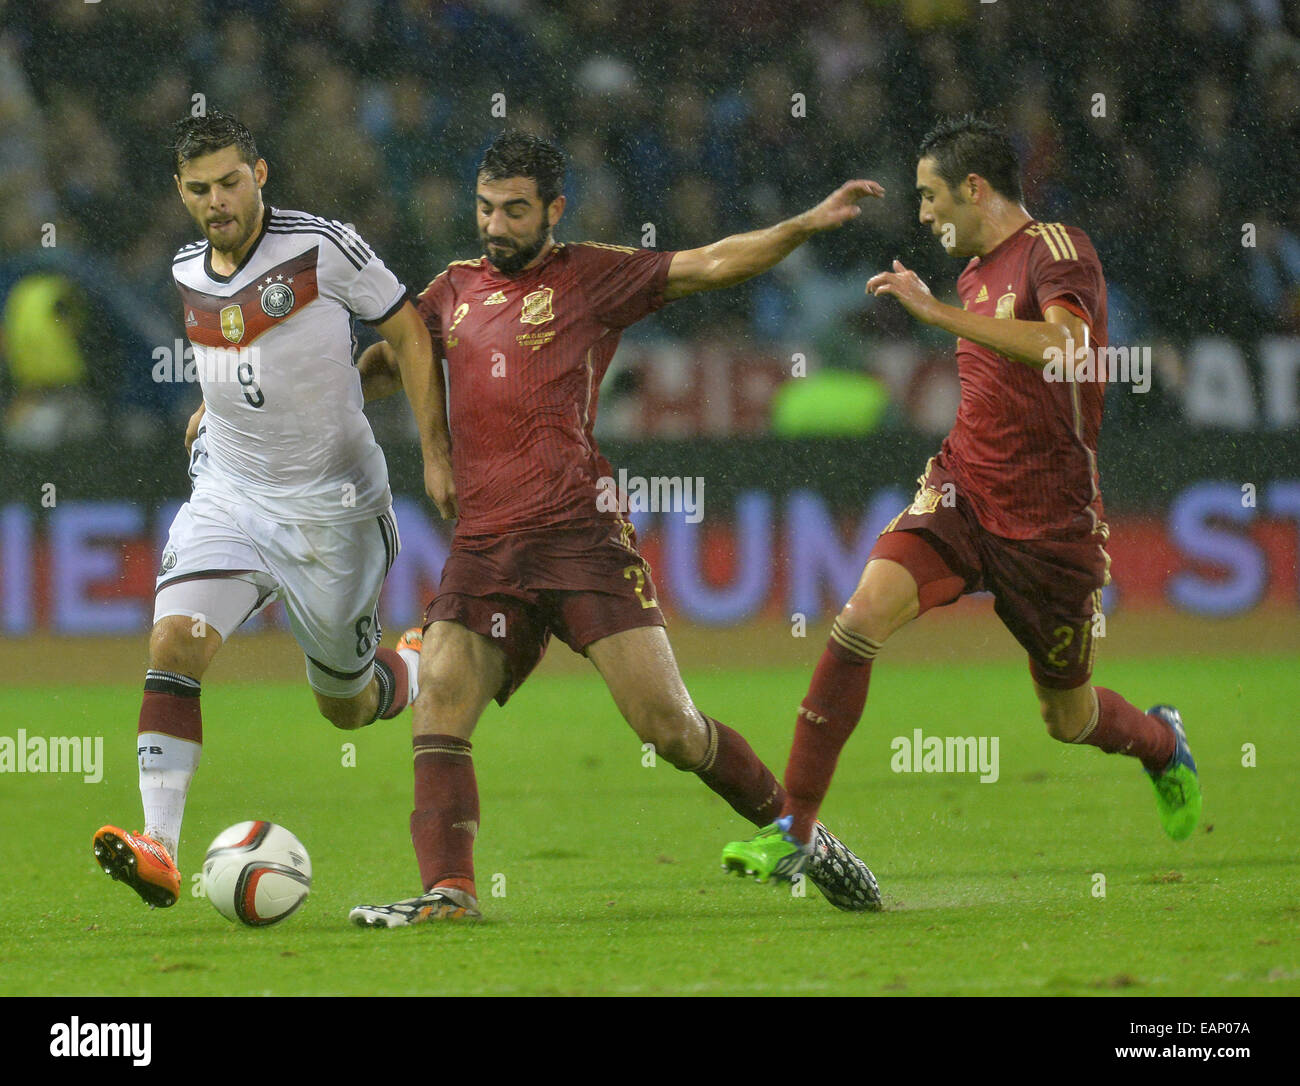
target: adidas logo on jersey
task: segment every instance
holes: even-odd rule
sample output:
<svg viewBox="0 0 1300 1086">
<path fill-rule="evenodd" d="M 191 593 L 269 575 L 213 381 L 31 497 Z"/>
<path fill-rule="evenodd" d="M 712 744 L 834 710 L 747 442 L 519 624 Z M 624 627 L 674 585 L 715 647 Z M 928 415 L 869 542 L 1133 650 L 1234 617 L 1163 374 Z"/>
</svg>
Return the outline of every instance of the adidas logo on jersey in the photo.
<svg viewBox="0 0 1300 1086">
<path fill-rule="evenodd" d="M 986 285 L 981 285 L 980 290 L 975 300 L 976 303 L 987 301 L 989 296 Z"/>
<path fill-rule="evenodd" d="M 504 304 L 507 300 L 503 291 L 498 291 L 483 301 L 484 305 Z"/>
</svg>

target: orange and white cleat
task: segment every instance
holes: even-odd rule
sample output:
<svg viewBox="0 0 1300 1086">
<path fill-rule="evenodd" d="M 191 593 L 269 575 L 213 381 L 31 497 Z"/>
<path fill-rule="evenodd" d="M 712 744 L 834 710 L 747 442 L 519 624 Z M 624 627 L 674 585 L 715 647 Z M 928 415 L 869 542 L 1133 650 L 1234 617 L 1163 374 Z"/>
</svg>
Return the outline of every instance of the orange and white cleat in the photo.
<svg viewBox="0 0 1300 1086">
<path fill-rule="evenodd" d="M 422 649 L 424 629 L 420 627 L 414 627 L 405 631 L 398 640 L 396 650 L 407 666 L 408 680 L 408 704 L 414 703 L 418 694 L 418 677 L 420 654 Z"/>
<path fill-rule="evenodd" d="M 181 880 L 179 870 L 165 847 L 149 836 L 130 833 L 110 824 L 99 829 L 94 836 L 93 847 L 95 858 L 105 873 L 131 887 L 152 908 L 168 908 L 178 901 Z"/>
<path fill-rule="evenodd" d="M 396 647 L 398 651 L 409 650 L 418 655 L 422 649 L 423 637 L 423 629 L 419 627 L 414 627 L 405 631 L 400 637 Z"/>
</svg>

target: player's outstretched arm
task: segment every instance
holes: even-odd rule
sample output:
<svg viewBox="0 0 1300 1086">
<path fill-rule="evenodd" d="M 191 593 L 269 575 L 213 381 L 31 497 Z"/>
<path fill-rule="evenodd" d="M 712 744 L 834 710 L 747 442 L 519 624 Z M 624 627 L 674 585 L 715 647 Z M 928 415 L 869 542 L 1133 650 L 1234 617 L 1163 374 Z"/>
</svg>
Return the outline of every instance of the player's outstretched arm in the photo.
<svg viewBox="0 0 1300 1086">
<path fill-rule="evenodd" d="M 429 332 L 413 305 L 407 302 L 398 312 L 377 327 L 396 360 L 402 386 L 405 390 L 417 424 L 422 447 L 426 490 L 445 520 L 457 517 L 456 496 L 451 464 L 451 444 L 446 415 L 446 399 L 441 366 L 435 364 Z"/>
<path fill-rule="evenodd" d="M 1089 346 L 1088 328 L 1084 322 L 1064 307 L 1049 306 L 1042 322 L 982 316 L 938 301 L 917 274 L 895 260 L 892 271 L 879 273 L 866 283 L 866 292 L 878 296 L 892 296 L 915 318 L 990 349 L 1004 356 L 1041 369 L 1055 356 L 1064 359 L 1066 350 L 1072 345 L 1076 352 Z"/>
<path fill-rule="evenodd" d="M 869 196 L 878 198 L 884 195 L 883 187 L 871 180 L 853 180 L 847 182 L 816 206 L 799 215 L 764 229 L 727 237 L 702 248 L 680 251 L 675 254 L 669 268 L 665 297 L 670 300 L 698 292 L 729 287 L 768 270 L 816 233 L 837 228 L 860 214 L 859 202 Z"/>
</svg>

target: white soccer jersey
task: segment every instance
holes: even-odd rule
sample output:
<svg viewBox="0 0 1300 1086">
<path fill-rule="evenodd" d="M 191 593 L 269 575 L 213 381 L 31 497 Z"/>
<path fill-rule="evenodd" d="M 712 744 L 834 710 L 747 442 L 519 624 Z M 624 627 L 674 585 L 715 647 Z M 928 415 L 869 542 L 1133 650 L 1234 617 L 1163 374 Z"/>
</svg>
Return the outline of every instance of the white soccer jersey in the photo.
<svg viewBox="0 0 1300 1086">
<path fill-rule="evenodd" d="M 203 441 L 197 443 L 190 469 L 196 493 L 209 488 L 226 497 L 252 502 L 278 521 L 342 523 L 380 515 L 391 505 L 385 461 L 365 416 L 359 374 L 354 365 L 351 315 L 375 324 L 395 314 L 406 299 L 406 290 L 357 234 L 342 224 L 305 213 L 267 208 L 261 233 L 238 269 L 227 277 L 213 272 L 210 245 L 204 240 L 181 248 L 172 265 L 206 406 Z"/>
</svg>

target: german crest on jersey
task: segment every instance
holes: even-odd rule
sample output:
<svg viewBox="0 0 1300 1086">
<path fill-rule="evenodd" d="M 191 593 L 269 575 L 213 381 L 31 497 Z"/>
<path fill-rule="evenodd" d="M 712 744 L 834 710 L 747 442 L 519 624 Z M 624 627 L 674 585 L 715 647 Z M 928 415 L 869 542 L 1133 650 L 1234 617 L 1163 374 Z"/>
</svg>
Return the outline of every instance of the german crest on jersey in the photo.
<svg viewBox="0 0 1300 1086">
<path fill-rule="evenodd" d="M 530 293 L 523 298 L 521 314 L 520 322 L 541 325 L 554 319 L 552 308 L 553 289 L 548 287 L 544 287 Z"/>
<path fill-rule="evenodd" d="M 266 314 L 273 318 L 281 318 L 287 315 L 293 308 L 295 299 L 292 289 L 287 285 L 281 282 L 277 282 L 263 288 L 260 299 L 261 307 Z"/>
<path fill-rule="evenodd" d="M 238 303 L 221 308 L 219 316 L 221 330 L 224 337 L 232 343 L 238 343 L 243 337 L 245 330 L 245 325 L 241 306 Z"/>
</svg>

